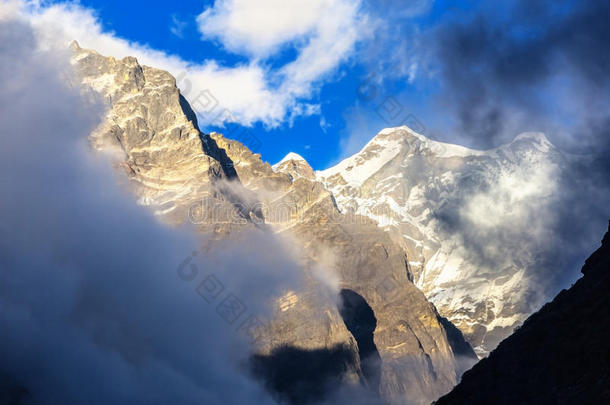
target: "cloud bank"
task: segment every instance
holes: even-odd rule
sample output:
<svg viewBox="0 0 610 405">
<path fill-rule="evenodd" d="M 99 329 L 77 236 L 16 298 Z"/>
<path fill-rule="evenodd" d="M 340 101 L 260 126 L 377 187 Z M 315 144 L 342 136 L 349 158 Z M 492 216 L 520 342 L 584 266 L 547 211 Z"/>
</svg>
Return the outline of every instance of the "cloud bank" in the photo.
<svg viewBox="0 0 610 405">
<path fill-rule="evenodd" d="M 65 79 L 73 77 L 66 48 L 40 49 L 37 28 L 5 10 L 0 16 L 0 126 L 0 177 L 3 219 L 0 229 L 0 325 L 2 331 L 0 377 L 9 376 L 12 384 L 27 389 L 30 404 L 88 403 L 92 404 L 177 403 L 270 404 L 275 403 L 244 372 L 243 363 L 250 353 L 249 337 L 239 329 L 247 314 L 264 317 L 269 311 L 269 298 L 287 289 L 296 290 L 300 283 L 296 263 L 281 254 L 273 239 L 259 236 L 219 246 L 215 253 L 200 258 L 186 275 L 178 266 L 198 248 L 199 241 L 188 230 L 170 229 L 157 222 L 152 214 L 137 205 L 130 194 L 117 185 L 114 171 L 106 159 L 92 154 L 87 142 L 88 134 L 98 125 L 105 110 L 95 97 Z M 225 312 L 218 301 L 207 302 L 211 274 L 225 286 L 219 300 L 231 295 L 245 307 L 238 319 Z"/>
<path fill-rule="evenodd" d="M 455 125 L 446 127 L 447 138 L 484 148 L 493 147 L 511 140 L 523 131 L 542 131 L 563 153 L 566 159 L 560 171 L 547 177 L 544 182 L 528 182 L 528 178 L 544 175 L 540 168 L 521 176 L 528 183 L 509 186 L 513 194 L 525 192 L 535 185 L 537 193 L 553 186 L 554 201 L 551 205 L 535 199 L 528 202 L 536 217 L 494 225 L 491 237 L 480 238 L 481 232 L 490 227 L 464 226 L 481 222 L 483 218 L 499 218 L 492 212 L 478 212 L 472 217 L 457 215 L 445 218 L 455 231 L 476 250 L 484 250 L 488 246 L 507 246 L 503 235 L 510 235 L 510 240 L 521 240 L 541 247 L 544 253 L 535 258 L 538 262 L 533 283 L 547 300 L 576 278 L 582 262 L 597 245 L 610 215 L 610 166 L 607 159 L 610 149 L 610 116 L 607 106 L 610 101 L 610 60 L 607 50 L 607 39 L 610 34 L 610 6 L 605 2 L 541 1 L 535 3 L 518 0 L 499 4 L 482 2 L 467 14 L 457 9 L 450 11 L 439 25 L 425 33 L 425 39 L 433 50 L 428 60 L 437 70 L 440 87 L 438 98 Z M 516 210 L 511 200 L 493 192 L 483 195 L 497 208 Z M 539 219 L 544 219 L 544 232 L 540 232 Z"/>
</svg>

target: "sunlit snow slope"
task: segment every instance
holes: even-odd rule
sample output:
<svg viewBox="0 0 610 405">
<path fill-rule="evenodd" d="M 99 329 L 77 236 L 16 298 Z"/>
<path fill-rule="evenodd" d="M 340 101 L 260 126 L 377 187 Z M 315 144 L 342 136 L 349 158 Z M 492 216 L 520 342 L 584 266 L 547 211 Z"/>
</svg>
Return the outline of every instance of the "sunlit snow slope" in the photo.
<svg viewBox="0 0 610 405">
<path fill-rule="evenodd" d="M 377 221 L 381 227 L 398 236 L 409 257 L 409 267 L 415 282 L 438 308 L 439 312 L 457 325 L 465 334 L 480 356 L 487 354 L 540 304 L 536 286 L 532 281 L 538 250 L 544 242 L 550 219 L 546 210 L 556 197 L 557 186 L 556 179 L 565 159 L 541 133 L 527 133 L 520 135 L 511 143 L 492 150 L 480 151 L 430 140 L 406 127 L 384 129 L 359 152 L 327 170 L 316 172 L 317 176 L 333 194 L 341 210 L 367 216 Z"/>
</svg>

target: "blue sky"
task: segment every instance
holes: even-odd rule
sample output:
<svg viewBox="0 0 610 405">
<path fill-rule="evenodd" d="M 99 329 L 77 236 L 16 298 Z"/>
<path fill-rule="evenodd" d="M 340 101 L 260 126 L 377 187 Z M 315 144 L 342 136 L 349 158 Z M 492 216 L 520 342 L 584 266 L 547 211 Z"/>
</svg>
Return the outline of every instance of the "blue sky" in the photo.
<svg viewBox="0 0 610 405">
<path fill-rule="evenodd" d="M 356 5 L 357 15 L 369 20 L 364 24 L 372 30 L 356 40 L 340 61 L 311 81 L 312 90 L 296 100 L 316 107 L 316 112 L 291 117 L 290 106 L 285 116 L 271 125 L 263 120 L 254 119 L 246 125 L 261 142 L 259 152 L 265 160 L 273 163 L 292 150 L 306 158 L 315 169 L 322 169 L 359 149 L 382 128 L 407 123 L 424 131 L 432 131 L 434 126 L 430 121 L 433 115 L 430 97 L 439 85 L 421 68 L 409 70 L 410 54 L 415 55 L 414 43 L 419 31 L 435 25 L 456 8 L 445 1 L 419 1 L 411 2 L 367 1 Z M 285 41 L 279 50 L 260 56 L 227 47 L 222 39 L 201 31 L 197 17 L 205 11 L 214 9 L 214 1 L 165 2 L 161 1 L 133 1 L 125 2 L 94 0 L 82 0 L 79 5 L 92 11 L 105 32 L 122 39 L 137 43 L 196 64 L 212 61 L 226 68 L 246 65 L 259 58 L 271 75 L 296 58 L 312 37 L 306 34 Z M 227 131 L 200 118 L 202 131 Z M 371 50 L 388 52 L 389 57 L 380 59 L 377 53 L 370 56 Z M 468 8 L 471 2 L 465 2 L 462 8 Z M 222 95 L 213 94 L 220 100 Z"/>
<path fill-rule="evenodd" d="M 542 131 L 559 147 L 593 150 L 603 138 L 596 129 L 606 116 L 606 76 L 597 72 L 607 72 L 606 28 L 603 20 L 608 8 L 595 2 L 502 0 L 497 2 L 436 0 L 257 0 L 227 0 L 176 2 L 82 0 L 78 3 L 58 1 L 30 2 L 30 17 L 45 34 L 65 41 L 76 39 L 84 46 L 115 57 L 136 56 L 141 63 L 164 69 L 181 79 L 177 83 L 197 113 L 203 132 L 218 131 L 243 141 L 272 164 L 291 151 L 303 155 L 315 169 L 323 169 L 356 152 L 382 128 L 405 124 L 431 138 L 477 148 L 490 148 L 510 141 L 523 131 Z"/>
</svg>

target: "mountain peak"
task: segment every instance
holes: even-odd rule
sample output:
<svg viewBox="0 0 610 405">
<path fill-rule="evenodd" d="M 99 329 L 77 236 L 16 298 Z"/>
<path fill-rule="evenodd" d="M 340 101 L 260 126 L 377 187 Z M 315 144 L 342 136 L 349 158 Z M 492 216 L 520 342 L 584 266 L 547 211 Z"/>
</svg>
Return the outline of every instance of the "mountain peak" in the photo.
<svg viewBox="0 0 610 405">
<path fill-rule="evenodd" d="M 551 143 L 550 142 L 544 133 L 540 132 L 523 132 L 515 137 L 514 141 L 523 140 L 531 140 L 539 142 Z"/>
<path fill-rule="evenodd" d="M 425 136 L 414 131 L 409 127 L 405 125 L 402 126 L 396 127 L 390 127 L 382 129 L 376 136 L 376 137 L 385 135 L 389 135 L 397 132 L 398 131 L 402 131 L 403 136 L 405 131 L 407 134 L 417 138 L 421 140 L 428 140 Z"/>
<path fill-rule="evenodd" d="M 518 248 L 506 248 L 511 257 L 506 267 L 520 272 L 494 271 L 495 265 L 482 265 L 481 261 L 470 255 L 460 241 L 438 227 L 444 219 L 439 220 L 437 214 L 449 212 L 447 206 L 473 206 L 473 217 L 478 215 L 479 198 L 484 198 L 487 212 L 499 212 L 495 206 L 501 202 L 494 194 L 510 195 L 512 201 L 526 202 L 534 198 L 551 202 L 555 184 L 552 180 L 555 173 L 559 173 L 564 161 L 543 134 L 531 132 L 519 135 L 511 142 L 493 149 L 485 150 L 473 149 L 432 139 L 403 126 L 383 129 L 358 152 L 328 169 L 316 172 L 319 180 L 331 191 L 340 210 L 366 216 L 377 222 L 381 228 L 403 235 L 410 270 L 417 285 L 437 307 L 440 313 L 458 326 L 478 353 L 484 357 L 518 322 L 530 315 L 518 305 L 525 293 L 521 283 L 521 274 L 533 274 L 533 263 L 528 261 L 530 253 Z M 473 293 L 471 283 L 473 274 L 495 287 L 482 289 L 482 294 Z M 494 309 L 494 313 L 473 311 L 464 316 L 463 307 L 476 300 L 477 304 Z M 534 181 L 548 185 L 523 194 L 515 184 L 526 185 Z M 499 216 L 496 223 L 509 229 L 513 216 Z M 550 203 L 546 202 L 526 212 L 544 212 Z M 448 285 L 450 279 L 451 288 L 440 288 L 439 285 Z"/>
<path fill-rule="evenodd" d="M 301 161 L 306 162 L 306 161 L 302 156 L 298 154 L 293 152 L 289 152 L 286 156 L 273 166 L 274 168 L 285 162 L 293 160 L 296 161 Z"/>
<path fill-rule="evenodd" d="M 314 179 L 315 177 L 313 170 L 306 160 L 298 154 L 293 152 L 289 152 L 284 158 L 274 165 L 272 167 L 274 171 L 288 174 L 294 179 L 302 177 L 309 179 Z"/>
</svg>

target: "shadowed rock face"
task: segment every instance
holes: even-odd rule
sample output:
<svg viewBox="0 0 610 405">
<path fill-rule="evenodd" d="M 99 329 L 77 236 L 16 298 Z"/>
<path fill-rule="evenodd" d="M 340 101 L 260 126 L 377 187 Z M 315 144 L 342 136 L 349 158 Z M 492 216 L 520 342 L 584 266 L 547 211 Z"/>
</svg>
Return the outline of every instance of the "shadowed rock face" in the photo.
<svg viewBox="0 0 610 405">
<path fill-rule="evenodd" d="M 305 284 L 299 292 L 282 292 L 276 297 L 277 309 L 257 340 L 255 370 L 267 383 L 268 388 L 287 401 L 301 402 L 312 401 L 302 390 L 317 381 L 312 368 L 276 379 L 278 370 L 285 370 L 292 355 L 300 362 L 312 361 L 333 384 L 371 387 L 389 403 L 426 403 L 448 391 L 455 385 L 460 369 L 441 319 L 434 308 L 413 284 L 404 250 L 391 234 L 380 229 L 374 220 L 341 213 L 332 194 L 313 176 L 306 164 L 286 164 L 276 170 L 242 144 L 215 133 L 205 135 L 199 132 L 193 112 L 179 92 L 174 79 L 166 72 L 140 65 L 132 58 L 116 60 L 76 47 L 73 62 L 87 84 L 104 96 L 108 103 L 107 118 L 92 136 L 92 143 L 96 148 L 117 150 L 123 158 L 121 163 L 141 204 L 151 207 L 165 221 L 176 224 L 191 222 L 201 231 L 219 238 L 237 238 L 245 230 L 277 234 L 290 242 L 303 266 Z M 340 313 L 338 305 L 342 294 L 348 312 Z M 314 398 L 328 391 L 322 388 L 313 392 Z M 215 248 L 213 239 L 205 249 Z"/>
<path fill-rule="evenodd" d="M 324 400 L 340 387 L 348 374 L 358 371 L 358 360 L 351 348 L 342 345 L 338 345 L 327 349 L 301 349 L 289 346 L 277 348 L 267 355 L 254 355 L 251 360 L 251 370 L 255 377 L 261 378 L 268 390 L 272 393 L 281 401 L 296 404 L 301 404 Z"/>
<path fill-rule="evenodd" d="M 437 405 L 458 404 L 610 404 L 610 298 L 610 230 L 603 239 L 602 245 L 586 262 L 582 270 L 583 277 L 570 288 L 559 293 L 555 299 L 525 321 L 522 327 L 498 346 L 489 356 L 464 374 L 462 381 L 453 391 L 436 402 Z"/>
<path fill-rule="evenodd" d="M 453 351 L 458 367 L 458 375 L 460 376 L 467 370 L 477 363 L 478 359 L 472 347 L 465 339 L 461 331 L 457 327 L 444 317 L 440 317 L 440 321 L 447 333 L 448 339 Z"/>
<path fill-rule="evenodd" d="M 374 333 L 377 326 L 377 321 L 373 311 L 366 301 L 358 294 L 348 289 L 343 289 L 340 293 L 341 300 L 340 305 L 340 313 L 348 329 L 352 334 L 356 340 L 360 359 L 362 372 L 371 390 L 378 392 L 379 388 L 381 373 L 381 358 L 374 342 Z"/>
</svg>

